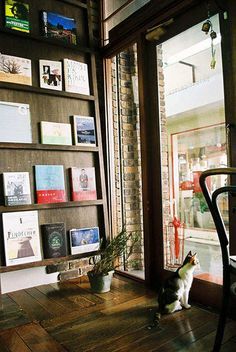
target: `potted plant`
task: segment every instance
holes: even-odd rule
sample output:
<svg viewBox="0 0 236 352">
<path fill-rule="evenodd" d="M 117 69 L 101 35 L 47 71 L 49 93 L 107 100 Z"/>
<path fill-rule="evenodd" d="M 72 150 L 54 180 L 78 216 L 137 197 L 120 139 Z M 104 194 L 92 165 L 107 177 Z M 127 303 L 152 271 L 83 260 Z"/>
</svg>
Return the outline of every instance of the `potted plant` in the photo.
<svg viewBox="0 0 236 352">
<path fill-rule="evenodd" d="M 99 256 L 92 257 L 94 264 L 93 269 L 87 273 L 90 283 L 92 292 L 102 293 L 110 291 L 110 286 L 114 271 L 120 264 L 118 259 L 123 256 L 125 262 L 129 258 L 133 251 L 135 245 L 139 241 L 140 237 L 137 233 L 128 233 L 123 229 L 119 234 L 108 242 L 103 246 L 103 242 L 101 245 L 101 248 Z"/>
</svg>

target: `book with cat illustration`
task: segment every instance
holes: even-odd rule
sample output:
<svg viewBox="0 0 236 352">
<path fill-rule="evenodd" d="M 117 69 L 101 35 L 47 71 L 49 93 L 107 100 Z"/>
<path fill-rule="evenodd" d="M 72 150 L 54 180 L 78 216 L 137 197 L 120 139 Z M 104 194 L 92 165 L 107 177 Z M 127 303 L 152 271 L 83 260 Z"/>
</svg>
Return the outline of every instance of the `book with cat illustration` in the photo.
<svg viewBox="0 0 236 352">
<path fill-rule="evenodd" d="M 29 173 L 27 172 L 4 172 L 3 175 L 4 194 L 5 204 L 7 206 L 11 206 L 27 204 L 31 204 L 31 195 L 30 186 Z"/>
<path fill-rule="evenodd" d="M 96 188 L 95 171 L 95 167 L 83 168 L 72 167 L 70 170 L 71 186 L 71 190 L 72 200 L 75 201 L 96 200 L 97 198 Z"/>
<path fill-rule="evenodd" d="M 67 255 L 68 254 L 67 247 L 67 239 L 66 234 L 65 223 L 48 223 L 50 224 L 45 224 L 41 225 L 41 229 L 43 248 L 44 258 L 54 258 L 63 257 Z"/>
<path fill-rule="evenodd" d="M 63 165 L 35 165 L 35 175 L 36 189 L 37 203 L 52 203 L 65 202 L 66 200 L 65 184 L 64 175 L 64 169 Z"/>
<path fill-rule="evenodd" d="M 39 65 L 40 83 L 40 87 L 43 88 L 61 91 L 62 89 L 62 64 L 60 61 L 44 60 L 40 59 L 42 60 L 39 60 Z"/>
<path fill-rule="evenodd" d="M 6 264 L 7 266 L 33 262 L 42 260 L 41 252 L 39 231 L 38 218 L 38 211 L 25 211 L 23 212 L 16 212 L 4 213 L 2 214 L 3 226 L 4 243 Z"/>
</svg>

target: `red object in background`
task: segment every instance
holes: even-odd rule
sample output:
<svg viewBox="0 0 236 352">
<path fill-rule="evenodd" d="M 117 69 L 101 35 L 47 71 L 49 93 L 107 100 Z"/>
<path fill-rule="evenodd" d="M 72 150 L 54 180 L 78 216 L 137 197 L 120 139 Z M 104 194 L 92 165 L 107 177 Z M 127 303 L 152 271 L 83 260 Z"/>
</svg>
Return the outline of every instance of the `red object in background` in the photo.
<svg viewBox="0 0 236 352">
<path fill-rule="evenodd" d="M 181 223 L 180 220 L 175 217 L 174 218 L 172 222 L 172 223 L 174 227 L 174 234 L 175 250 L 175 256 L 177 260 L 179 257 L 180 249 L 180 245 L 178 229 L 181 227 Z"/>
<path fill-rule="evenodd" d="M 180 189 L 183 190 L 193 190 L 193 182 L 188 180 L 184 181 L 180 184 Z"/>
<path fill-rule="evenodd" d="M 197 193 L 202 192 L 199 182 L 199 178 L 202 172 L 203 171 L 193 171 L 193 189 L 194 193 Z M 206 184 L 207 184 L 209 191 L 211 188 L 211 180 L 209 176 L 206 180 Z"/>
</svg>

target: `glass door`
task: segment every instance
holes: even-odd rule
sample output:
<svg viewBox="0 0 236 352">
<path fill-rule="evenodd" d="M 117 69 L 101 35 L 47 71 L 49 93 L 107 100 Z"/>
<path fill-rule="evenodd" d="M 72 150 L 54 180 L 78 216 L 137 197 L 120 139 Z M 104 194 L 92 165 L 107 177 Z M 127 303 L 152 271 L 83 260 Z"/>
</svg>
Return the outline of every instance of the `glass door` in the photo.
<svg viewBox="0 0 236 352">
<path fill-rule="evenodd" d="M 204 21 L 173 37 L 157 45 L 158 86 L 159 96 L 159 108 L 161 139 L 162 187 L 164 247 L 164 267 L 168 270 L 175 270 L 180 264 L 188 251 L 197 252 L 200 262 L 200 267 L 196 270 L 195 275 L 199 279 L 216 283 L 222 283 L 222 267 L 220 246 L 211 215 L 205 201 L 199 185 L 199 176 L 203 170 L 227 166 L 227 145 L 226 140 L 223 77 L 221 51 L 221 38 L 218 14 L 210 18 L 211 26 L 209 33 L 204 32 L 202 26 Z M 208 181 L 209 189 L 213 191 L 227 182 L 226 177 L 216 177 Z M 226 224 L 228 224 L 228 202 L 226 197 L 222 196 L 220 200 L 220 205 Z M 214 31 L 214 36 L 209 34 Z"/>
</svg>

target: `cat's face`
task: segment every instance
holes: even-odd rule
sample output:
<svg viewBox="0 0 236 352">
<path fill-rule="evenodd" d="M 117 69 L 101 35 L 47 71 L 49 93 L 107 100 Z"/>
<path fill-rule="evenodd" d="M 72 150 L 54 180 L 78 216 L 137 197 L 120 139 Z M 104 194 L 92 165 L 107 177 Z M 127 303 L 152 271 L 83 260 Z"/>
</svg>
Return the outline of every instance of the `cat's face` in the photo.
<svg viewBox="0 0 236 352">
<path fill-rule="evenodd" d="M 199 261 L 197 257 L 197 253 L 193 254 L 192 254 L 190 250 L 189 252 L 185 258 L 183 264 L 184 265 L 188 263 L 194 266 L 198 265 L 199 263 Z"/>
</svg>

